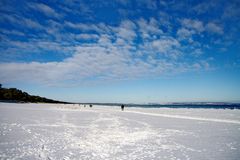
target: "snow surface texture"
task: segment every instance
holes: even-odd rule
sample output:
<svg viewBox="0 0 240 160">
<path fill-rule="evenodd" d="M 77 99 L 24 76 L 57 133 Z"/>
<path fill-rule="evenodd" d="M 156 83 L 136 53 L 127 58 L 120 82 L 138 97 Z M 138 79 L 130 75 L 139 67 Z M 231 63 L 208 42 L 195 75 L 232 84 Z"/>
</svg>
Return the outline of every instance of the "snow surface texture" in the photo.
<svg viewBox="0 0 240 160">
<path fill-rule="evenodd" d="M 133 108 L 125 108 L 125 111 L 121 111 L 119 107 L 94 106 L 92 108 L 75 105 L 51 104 L 14 104 L 0 103 L 0 159 L 37 159 L 58 160 L 62 159 L 101 160 L 152 160 L 150 159 L 172 160 L 239 160 L 240 156 L 240 110 L 208 109 L 175 109 L 163 108 L 159 109 Z"/>
</svg>

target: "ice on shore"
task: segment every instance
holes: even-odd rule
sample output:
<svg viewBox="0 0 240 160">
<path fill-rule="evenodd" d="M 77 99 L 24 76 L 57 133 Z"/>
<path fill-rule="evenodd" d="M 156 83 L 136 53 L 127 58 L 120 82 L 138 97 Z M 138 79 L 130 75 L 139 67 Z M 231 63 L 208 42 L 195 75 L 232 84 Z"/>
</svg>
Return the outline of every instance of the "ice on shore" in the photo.
<svg viewBox="0 0 240 160">
<path fill-rule="evenodd" d="M 0 159 L 40 159 L 57 160 L 61 159 L 102 160 L 147 160 L 151 159 L 172 160 L 227 160 L 238 160 L 240 156 L 240 110 L 218 109 L 175 109 L 163 108 L 159 109 L 133 108 L 126 108 L 123 113 L 119 107 L 93 106 L 92 108 L 75 105 L 49 104 L 14 104 L 0 103 Z"/>
</svg>

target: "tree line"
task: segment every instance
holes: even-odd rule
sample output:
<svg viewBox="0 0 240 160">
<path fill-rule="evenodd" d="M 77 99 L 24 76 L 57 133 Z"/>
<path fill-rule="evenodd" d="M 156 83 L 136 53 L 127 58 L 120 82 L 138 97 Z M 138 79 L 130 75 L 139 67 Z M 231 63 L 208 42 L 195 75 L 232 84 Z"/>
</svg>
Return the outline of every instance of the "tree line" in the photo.
<svg viewBox="0 0 240 160">
<path fill-rule="evenodd" d="M 24 92 L 16 88 L 4 88 L 3 89 L 2 84 L 0 84 L 0 99 L 1 101 L 12 102 L 23 102 L 40 103 L 65 103 L 67 102 L 63 102 L 50 99 L 43 97 L 32 95 L 30 95 L 26 92 Z"/>
</svg>

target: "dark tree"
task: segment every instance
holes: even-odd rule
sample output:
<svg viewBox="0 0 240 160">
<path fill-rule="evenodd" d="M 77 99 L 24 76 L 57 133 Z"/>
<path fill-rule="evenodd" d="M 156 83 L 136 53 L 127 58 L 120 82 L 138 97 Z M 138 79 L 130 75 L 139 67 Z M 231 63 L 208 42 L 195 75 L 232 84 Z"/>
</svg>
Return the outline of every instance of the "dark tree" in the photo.
<svg viewBox="0 0 240 160">
<path fill-rule="evenodd" d="M 65 103 L 67 102 L 62 102 L 49 99 L 48 99 L 44 97 L 30 95 L 27 93 L 15 88 L 2 88 L 1 86 L 0 91 L 0 100 L 7 101 L 25 102 L 42 103 Z"/>
</svg>

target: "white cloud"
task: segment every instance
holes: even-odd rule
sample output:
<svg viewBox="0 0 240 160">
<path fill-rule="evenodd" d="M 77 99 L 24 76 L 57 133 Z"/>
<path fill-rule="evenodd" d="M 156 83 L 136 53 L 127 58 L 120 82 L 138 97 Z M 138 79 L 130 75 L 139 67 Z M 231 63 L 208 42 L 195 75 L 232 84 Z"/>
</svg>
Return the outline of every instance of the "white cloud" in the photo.
<svg viewBox="0 0 240 160">
<path fill-rule="evenodd" d="M 8 49 L 4 52 L 11 54 L 18 54 L 23 55 L 40 53 L 43 54 L 47 51 L 49 52 L 54 51 L 56 55 L 58 53 L 65 54 L 69 54 L 73 53 L 73 49 L 75 48 L 70 47 L 69 44 L 67 44 L 63 42 L 61 43 L 43 40 L 33 40 L 32 38 L 32 41 L 28 42 L 8 40 L 7 42 L 4 42 L 5 46 L 7 46 Z M 19 52 L 20 51 L 22 52 Z"/>
<path fill-rule="evenodd" d="M 127 29 L 131 29 L 132 30 L 136 29 L 136 27 L 135 23 L 129 20 L 123 20 L 120 25 L 120 27 Z"/>
<path fill-rule="evenodd" d="M 199 32 L 203 32 L 204 30 L 204 25 L 202 21 L 189 19 L 183 19 L 181 22 L 182 26 L 183 26 L 189 29 L 193 29 Z"/>
<path fill-rule="evenodd" d="M 121 46 L 122 46 L 126 45 L 126 41 L 123 39 L 118 37 L 116 40 L 116 45 Z"/>
<path fill-rule="evenodd" d="M 122 21 L 118 27 L 108 27 L 111 28 L 110 34 L 115 36 L 116 36 L 116 38 L 122 39 L 128 41 L 128 43 L 130 43 L 134 40 L 137 35 L 135 29 L 136 31 L 136 27 L 135 23 L 129 20 L 126 20 Z"/>
<path fill-rule="evenodd" d="M 237 36 L 239 24 L 233 25 L 239 17 L 239 10 L 236 3 L 230 4 L 220 8 L 215 8 L 216 10 L 223 10 L 222 15 L 216 15 L 209 12 L 211 16 L 207 18 L 190 15 L 193 13 L 203 14 L 202 16 L 213 8 L 215 3 L 195 3 L 198 5 L 187 9 L 182 7 L 190 6 L 189 3 L 180 2 L 175 5 L 175 1 L 155 1 L 150 0 L 140 1 L 136 4 L 126 0 L 119 0 L 119 3 L 111 2 L 105 2 L 100 6 L 90 3 L 89 4 L 73 0 L 68 0 L 51 6 L 46 3 L 21 3 L 19 7 L 13 7 L 4 3 L 0 8 L 4 11 L 0 17 L 0 22 L 11 27 L 3 29 L 5 25 L 1 28 L 1 49 L 0 49 L 2 61 L 8 62 L 25 60 L 23 57 L 40 57 L 44 60 L 48 60 L 44 54 L 53 54 L 58 58 L 59 62 L 48 62 L 42 63 L 38 62 L 22 63 L 0 63 L 0 80 L 8 81 L 16 79 L 24 81 L 37 81 L 40 83 L 53 84 L 60 81 L 64 82 L 68 80 L 78 81 L 83 81 L 88 78 L 105 79 L 126 79 L 171 73 L 187 71 L 191 70 L 191 67 L 200 69 L 209 67 L 208 63 L 200 63 L 196 59 L 205 58 L 209 55 L 201 56 L 205 50 L 222 45 L 227 48 L 226 45 L 230 46 L 230 40 L 233 44 L 232 36 Z M 104 8 L 106 6 L 116 8 L 125 12 L 112 20 L 107 22 L 107 17 L 103 17 L 92 11 Z M 223 35 L 225 26 L 228 26 L 229 33 Z M 131 10 L 132 4 L 142 9 Z M 218 34 L 223 37 L 217 40 L 213 34 Z M 228 20 L 233 23 L 227 25 L 225 21 L 219 20 Z M 13 36 L 21 36 L 21 40 Z M 153 12 L 148 9 L 158 9 Z M 183 11 L 187 14 L 177 14 Z M 113 13 L 119 14 L 120 10 Z M 228 43 L 223 40 L 228 38 Z M 156 8 L 161 6 L 161 10 Z M 153 18 L 148 16 L 153 14 Z M 214 16 L 216 20 L 211 20 Z M 119 23 L 119 19 L 124 19 Z M 205 23 L 206 19 L 210 23 Z M 105 23 L 95 23 L 101 21 Z"/>
<path fill-rule="evenodd" d="M 106 34 L 102 34 L 99 39 L 98 42 L 99 45 L 103 46 L 107 46 L 112 44 L 112 40 L 111 39 L 112 37 Z"/>
<path fill-rule="evenodd" d="M 23 32 L 21 32 L 17 30 L 11 30 L 1 29 L 0 32 L 1 32 L 5 34 L 15 35 L 19 36 L 23 36 L 26 34 Z"/>
<path fill-rule="evenodd" d="M 94 79 L 102 81 L 109 80 L 132 79 L 148 76 L 160 75 L 169 72 L 175 72 L 175 68 L 179 65 L 177 62 L 164 60 L 165 59 L 154 59 L 150 60 L 151 54 L 145 56 L 149 57 L 147 61 L 142 58 L 142 55 L 138 55 L 131 51 L 134 47 L 126 43 L 126 45 L 119 45 L 116 43 L 109 40 L 112 38 L 105 34 L 100 36 L 100 40 L 96 43 L 84 44 L 72 48 L 75 52 L 72 56 L 59 62 L 48 62 L 42 63 L 38 62 L 22 63 L 0 63 L 0 78 L 3 83 L 12 81 L 16 82 L 38 83 L 46 85 L 61 85 L 68 81 L 72 81 L 76 83 L 84 82 L 88 79 Z M 152 42 L 154 46 L 162 52 L 168 52 L 175 47 L 179 46 L 178 41 L 168 38 Z M 43 42 L 39 42 L 35 46 L 51 46 L 54 44 L 48 44 Z M 183 67 L 178 67 L 182 70 Z M 23 44 L 19 44 L 20 47 Z"/>
<path fill-rule="evenodd" d="M 216 24 L 212 22 L 210 22 L 206 25 L 206 29 L 207 31 L 212 33 L 223 34 L 223 28 L 222 28 Z"/>
<path fill-rule="evenodd" d="M 47 5 L 42 3 L 29 3 L 28 6 L 33 9 L 34 9 L 44 14 L 45 16 L 50 17 L 61 18 L 62 16 L 61 14 L 57 13 L 54 9 Z"/>
<path fill-rule="evenodd" d="M 118 36 L 123 39 L 131 41 L 136 37 L 136 33 L 132 30 L 124 28 L 121 28 L 121 26 L 118 30 Z"/>
<path fill-rule="evenodd" d="M 172 16 L 165 12 L 161 11 L 159 11 L 159 19 L 158 20 L 161 26 L 163 26 L 169 31 L 173 30 L 172 29 L 172 25 L 171 20 L 174 18 Z"/>
<path fill-rule="evenodd" d="M 202 31 L 207 31 L 212 33 L 223 34 L 223 28 L 216 24 L 217 23 L 210 22 L 205 25 L 204 24 L 202 21 L 189 19 L 183 19 L 181 22 L 182 26 L 186 28 L 191 30 L 192 31 L 187 33 L 187 30 L 186 29 L 182 30 L 179 30 L 178 34 L 191 34 L 193 33 L 192 30 L 197 31 L 199 33 L 204 32 Z"/>
<path fill-rule="evenodd" d="M 24 17 L 23 17 L 16 15 L 7 15 L 5 14 L 1 16 L 0 21 L 6 21 L 10 23 L 8 25 L 16 26 L 17 25 L 19 27 L 25 27 L 29 29 L 39 30 L 43 30 L 44 28 L 40 23 L 31 19 Z"/>
<path fill-rule="evenodd" d="M 164 59 L 172 59 L 174 61 L 173 59 L 177 59 L 182 53 L 181 48 L 183 48 L 179 42 L 178 40 L 173 37 L 169 36 L 163 36 L 163 37 L 156 39 L 150 40 L 152 39 L 146 40 L 142 46 L 140 46 L 139 50 L 146 55 L 157 55 Z"/>
<path fill-rule="evenodd" d="M 148 36 L 155 35 L 159 35 L 163 33 L 163 31 L 161 30 L 159 25 L 156 19 L 152 18 L 148 21 L 142 18 L 141 19 L 137 21 L 138 27 L 139 25 L 139 30 L 142 34 L 144 37 L 148 38 Z"/>
<path fill-rule="evenodd" d="M 65 26 L 70 27 L 74 29 L 76 29 L 84 32 L 89 31 L 94 31 L 98 33 L 102 33 L 109 32 L 112 30 L 106 26 L 106 25 L 102 23 L 96 24 L 91 24 L 79 23 L 75 23 L 67 21 L 65 21 L 64 24 Z"/>
<path fill-rule="evenodd" d="M 198 49 L 193 49 L 195 50 L 191 53 L 195 56 L 199 56 L 204 53 L 203 52 L 200 48 L 196 48 Z"/>
<path fill-rule="evenodd" d="M 99 38 L 99 36 L 95 34 L 79 34 L 75 35 L 76 38 L 82 40 L 94 40 Z"/>
<path fill-rule="evenodd" d="M 38 62 L 22 63 L 0 63 L 0 81 L 5 82 L 14 81 L 38 83 L 48 85 L 58 84 L 60 85 L 70 81 L 74 84 L 76 84 L 88 81 L 89 79 L 99 81 L 127 79 L 133 79 L 141 77 L 158 76 L 163 74 L 167 74 L 185 72 L 191 70 L 194 62 L 182 62 L 177 60 L 183 53 L 184 46 L 174 37 L 164 33 L 160 28 L 161 24 L 157 20 L 153 18 L 146 20 L 142 18 L 136 21 L 124 20 L 117 26 L 106 25 L 102 23 L 96 24 L 86 24 L 75 22 L 71 22 L 65 21 L 62 25 L 55 21 L 48 21 L 48 26 L 45 30 L 49 34 L 41 35 L 43 38 L 32 38 L 30 42 L 15 41 L 9 40 L 8 45 L 12 51 L 20 50 L 23 52 L 32 53 L 45 51 L 49 52 L 53 51 L 70 55 L 58 62 L 48 62 L 42 63 Z M 186 27 L 178 31 L 178 36 L 190 36 L 194 30 Z M 71 28 L 75 32 L 62 32 L 66 26 L 67 29 Z M 139 42 L 135 42 L 136 38 Z M 52 39 L 54 36 L 54 42 Z"/>
<path fill-rule="evenodd" d="M 178 28 L 177 35 L 180 39 L 181 40 L 188 39 L 192 37 L 192 36 L 195 32 L 192 30 L 191 30 L 184 28 L 180 28 L 179 30 Z"/>
<path fill-rule="evenodd" d="M 168 53 L 172 51 L 173 51 L 174 48 L 178 48 L 180 45 L 180 43 L 176 40 L 172 38 L 164 38 L 166 39 L 161 39 L 153 41 L 152 43 L 152 47 L 157 51 L 164 54 L 164 53 Z"/>
<path fill-rule="evenodd" d="M 193 6 L 192 10 L 196 12 L 198 14 L 203 14 L 207 12 L 211 9 L 215 7 L 216 8 L 220 3 L 216 1 L 211 1 L 211 0 L 209 1 L 203 1 L 203 2 L 198 4 L 195 6 Z"/>
<path fill-rule="evenodd" d="M 75 53 L 73 57 L 68 58 L 61 62 L 53 62 L 41 63 L 37 62 L 25 63 L 2 63 L 0 69 L 1 74 L 0 78 L 3 82 L 7 81 L 8 82 L 12 80 L 15 81 L 27 81 L 43 83 L 50 84 L 54 84 L 54 82 L 63 82 L 69 79 L 74 80 L 78 79 L 80 81 L 88 78 L 101 76 L 105 79 L 108 79 L 112 77 L 119 78 L 127 76 L 129 78 L 142 75 L 142 71 L 144 71 L 144 65 L 140 64 L 145 62 L 133 63 L 129 63 L 131 60 L 126 53 L 122 53 L 115 47 L 111 48 L 107 48 L 98 46 L 91 45 L 87 46 L 77 47 Z"/>
<path fill-rule="evenodd" d="M 26 24 L 24 25 L 33 29 L 43 29 L 44 27 L 37 22 L 34 21 L 30 19 L 23 19 L 23 22 Z"/>
</svg>

